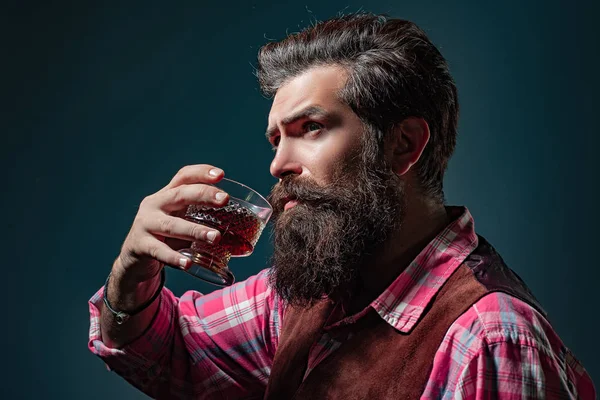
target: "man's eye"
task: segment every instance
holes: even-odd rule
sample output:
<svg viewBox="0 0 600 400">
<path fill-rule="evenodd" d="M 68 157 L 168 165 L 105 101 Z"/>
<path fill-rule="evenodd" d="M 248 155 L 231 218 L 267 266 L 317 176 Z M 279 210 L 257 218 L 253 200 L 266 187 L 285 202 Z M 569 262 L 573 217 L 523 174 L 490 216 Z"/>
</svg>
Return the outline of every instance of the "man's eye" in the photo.
<svg viewBox="0 0 600 400">
<path fill-rule="evenodd" d="M 271 142 L 272 148 L 271 146 L 272 151 L 276 151 L 280 141 L 280 136 L 277 136 L 273 138 Z"/>
<path fill-rule="evenodd" d="M 315 122 L 308 122 L 303 125 L 305 131 L 308 132 L 316 131 L 321 129 L 324 127 L 320 124 Z"/>
</svg>

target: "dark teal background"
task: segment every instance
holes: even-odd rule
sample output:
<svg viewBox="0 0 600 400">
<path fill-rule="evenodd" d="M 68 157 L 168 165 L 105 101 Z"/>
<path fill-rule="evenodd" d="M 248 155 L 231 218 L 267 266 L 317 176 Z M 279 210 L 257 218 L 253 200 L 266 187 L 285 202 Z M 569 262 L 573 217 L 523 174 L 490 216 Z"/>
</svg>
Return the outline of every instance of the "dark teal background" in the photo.
<svg viewBox="0 0 600 400">
<path fill-rule="evenodd" d="M 8 399 L 135 399 L 146 398 L 110 372 L 86 348 L 88 324 L 87 299 L 102 285 L 143 197 L 161 188 L 183 164 L 210 163 L 224 168 L 228 177 L 242 181 L 266 194 L 275 181 L 267 172 L 272 152 L 263 136 L 270 103 L 260 95 L 253 72 L 257 49 L 269 39 L 279 39 L 316 19 L 325 19 L 341 11 L 366 10 L 411 19 L 427 31 L 449 61 L 459 89 L 462 110 L 458 146 L 446 178 L 448 203 L 468 205 L 475 218 L 477 230 L 492 242 L 537 295 L 566 344 L 573 349 L 596 381 L 600 378 L 600 352 L 597 345 L 598 289 L 597 151 L 598 147 L 599 39 L 596 19 L 600 8 L 592 2 L 556 1 L 449 2 L 376 0 L 369 2 L 303 1 L 190 2 L 167 6 L 167 2 L 125 2 L 100 6 L 98 2 L 3 2 L 0 20 L 1 115 L 3 192 L 2 267 L 2 397 Z M 234 260 L 231 265 L 240 280 L 264 268 L 271 248 L 267 233 L 251 258 Z M 190 288 L 208 292 L 214 288 L 176 271 L 168 271 L 168 285 L 177 295 Z"/>
</svg>

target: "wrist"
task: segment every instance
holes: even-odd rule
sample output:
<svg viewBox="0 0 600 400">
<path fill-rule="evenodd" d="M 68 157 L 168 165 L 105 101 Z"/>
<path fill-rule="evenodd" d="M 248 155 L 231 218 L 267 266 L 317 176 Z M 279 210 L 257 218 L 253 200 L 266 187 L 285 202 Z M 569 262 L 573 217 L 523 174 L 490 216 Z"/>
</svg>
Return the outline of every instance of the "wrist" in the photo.
<svg viewBox="0 0 600 400">
<path fill-rule="evenodd" d="M 148 280 L 140 281 L 130 274 L 120 265 L 120 256 L 115 262 L 105 289 L 107 292 L 107 299 L 112 306 L 116 309 L 125 311 L 134 310 L 146 302 L 159 290 L 161 290 L 161 275 L 165 273 L 159 269 L 157 274 Z"/>
<path fill-rule="evenodd" d="M 160 279 L 158 283 L 158 287 L 154 288 L 148 287 L 129 292 L 119 291 L 119 286 L 111 287 L 112 277 L 110 273 L 106 281 L 103 299 L 107 311 L 112 314 L 117 324 L 121 325 L 136 315 L 141 314 L 146 310 L 152 309 L 152 306 L 159 297 L 165 282 L 166 275 L 164 270 L 161 270 Z M 116 300 L 110 301 L 108 297 L 115 297 Z M 111 294 L 116 291 L 116 296 Z M 140 298 L 147 300 L 140 301 Z"/>
<path fill-rule="evenodd" d="M 135 290 L 139 287 L 148 285 L 160 279 L 160 274 L 162 267 L 159 262 L 155 260 L 151 260 L 148 262 L 142 262 L 141 260 L 135 263 L 129 261 L 127 256 L 120 255 L 116 258 L 111 271 L 111 276 L 115 277 L 115 282 L 119 282 L 119 287 L 128 291 Z"/>
</svg>

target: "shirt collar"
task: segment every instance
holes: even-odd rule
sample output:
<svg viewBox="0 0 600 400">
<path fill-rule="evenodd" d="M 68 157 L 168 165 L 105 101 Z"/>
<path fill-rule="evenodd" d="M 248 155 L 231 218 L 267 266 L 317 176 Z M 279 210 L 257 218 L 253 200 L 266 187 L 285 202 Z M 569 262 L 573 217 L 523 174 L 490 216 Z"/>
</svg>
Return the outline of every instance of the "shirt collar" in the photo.
<svg viewBox="0 0 600 400">
<path fill-rule="evenodd" d="M 478 245 L 478 240 L 474 227 L 474 219 L 466 207 L 446 207 L 448 213 L 452 219 L 451 223 L 432 240 L 397 278 L 371 305 L 383 319 L 396 329 L 405 333 L 409 332 L 420 318 L 423 312 L 443 285 L 457 268 Z"/>
</svg>

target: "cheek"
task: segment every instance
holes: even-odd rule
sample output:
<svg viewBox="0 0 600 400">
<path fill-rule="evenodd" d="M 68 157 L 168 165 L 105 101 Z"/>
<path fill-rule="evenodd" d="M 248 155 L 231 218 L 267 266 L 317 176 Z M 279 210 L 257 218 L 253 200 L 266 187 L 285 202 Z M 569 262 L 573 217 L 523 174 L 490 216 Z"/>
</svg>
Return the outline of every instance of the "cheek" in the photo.
<svg viewBox="0 0 600 400">
<path fill-rule="evenodd" d="M 340 129 L 326 132 L 319 138 L 312 140 L 308 140 L 305 138 L 298 138 L 289 143 L 293 146 L 290 146 L 288 155 L 303 166 L 303 173 L 307 174 L 318 183 L 322 184 L 331 182 L 346 170 L 359 159 L 361 145 L 359 133 L 344 129 Z"/>
<path fill-rule="evenodd" d="M 326 177 L 330 179 L 334 179 L 341 176 L 348 171 L 352 169 L 359 162 L 362 147 L 359 139 L 349 140 L 355 136 L 345 133 L 343 139 L 345 140 L 333 140 L 329 143 L 324 143 L 319 150 L 314 152 L 320 156 L 318 162 L 326 172 Z"/>
<path fill-rule="evenodd" d="M 348 154 L 345 149 L 330 143 L 323 143 L 313 146 L 307 154 L 307 168 L 315 180 L 320 183 L 330 182 L 335 176 L 337 176 L 345 164 L 345 160 Z"/>
</svg>

